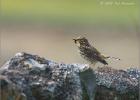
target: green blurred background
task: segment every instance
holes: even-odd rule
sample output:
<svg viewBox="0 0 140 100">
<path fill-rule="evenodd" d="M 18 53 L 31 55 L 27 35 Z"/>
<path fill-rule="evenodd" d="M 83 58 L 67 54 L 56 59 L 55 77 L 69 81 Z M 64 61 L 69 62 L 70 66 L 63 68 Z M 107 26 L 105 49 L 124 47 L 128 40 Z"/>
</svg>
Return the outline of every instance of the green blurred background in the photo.
<svg viewBox="0 0 140 100">
<path fill-rule="evenodd" d="M 139 4 L 140 6 L 139 0 L 1 0 L 1 10 L 0 8 L 1 14 L 1 38 L 0 36 L 1 42 L 1 65 L 7 60 L 11 57 L 17 52 L 23 51 L 35 54 L 54 60 L 58 62 L 73 63 L 75 62 L 80 63 L 87 63 L 78 55 L 77 49 L 72 40 L 72 38 L 76 37 L 80 35 L 83 35 L 87 37 L 92 44 L 96 47 L 103 53 L 107 55 L 113 56 L 120 57 L 121 61 L 117 62 L 118 61 L 109 61 L 110 65 L 111 66 L 119 68 L 138 67 L 139 65 L 139 38 L 138 36 L 140 32 L 139 29 L 140 13 Z M 87 33 L 86 35 L 83 33 Z M 100 64 L 96 65 L 99 66 Z"/>
</svg>

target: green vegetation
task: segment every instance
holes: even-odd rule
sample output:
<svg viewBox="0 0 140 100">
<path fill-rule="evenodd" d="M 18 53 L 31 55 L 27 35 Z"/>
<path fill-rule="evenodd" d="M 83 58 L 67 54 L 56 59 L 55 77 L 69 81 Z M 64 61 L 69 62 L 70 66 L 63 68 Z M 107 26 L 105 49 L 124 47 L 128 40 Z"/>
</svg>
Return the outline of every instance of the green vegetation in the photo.
<svg viewBox="0 0 140 100">
<path fill-rule="evenodd" d="M 125 23 L 130 21 L 128 20 L 139 20 L 139 0 L 1 0 L 1 6 L 2 21 L 25 21 L 42 22 L 55 23 L 59 22 L 64 23 L 81 23 L 86 24 L 100 23 L 107 23 L 105 22 L 112 23 Z M 119 2 L 132 3 L 134 4 L 124 4 L 116 5 L 115 2 Z M 110 1 L 114 4 L 109 4 L 109 2 Z M 105 4 L 100 4 L 103 2 Z"/>
</svg>

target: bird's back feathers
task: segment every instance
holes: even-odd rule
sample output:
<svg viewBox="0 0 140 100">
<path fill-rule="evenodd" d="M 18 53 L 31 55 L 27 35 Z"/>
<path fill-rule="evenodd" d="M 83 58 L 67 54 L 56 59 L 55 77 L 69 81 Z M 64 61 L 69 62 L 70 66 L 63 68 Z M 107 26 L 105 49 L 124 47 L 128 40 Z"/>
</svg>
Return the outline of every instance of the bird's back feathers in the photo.
<svg viewBox="0 0 140 100">
<path fill-rule="evenodd" d="M 92 63 L 99 61 L 100 62 L 106 65 L 108 64 L 101 55 L 101 53 L 95 48 L 91 46 L 81 46 L 79 47 L 80 53 L 82 56 L 84 58 Z"/>
</svg>

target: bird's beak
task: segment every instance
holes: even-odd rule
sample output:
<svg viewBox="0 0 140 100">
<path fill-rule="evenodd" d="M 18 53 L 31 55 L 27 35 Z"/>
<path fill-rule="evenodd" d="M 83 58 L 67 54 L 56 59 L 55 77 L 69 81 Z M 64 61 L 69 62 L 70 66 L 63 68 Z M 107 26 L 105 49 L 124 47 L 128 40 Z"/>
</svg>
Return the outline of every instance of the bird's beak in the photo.
<svg viewBox="0 0 140 100">
<path fill-rule="evenodd" d="M 77 39 L 73 39 L 74 43 L 76 44 L 77 43 Z"/>
</svg>

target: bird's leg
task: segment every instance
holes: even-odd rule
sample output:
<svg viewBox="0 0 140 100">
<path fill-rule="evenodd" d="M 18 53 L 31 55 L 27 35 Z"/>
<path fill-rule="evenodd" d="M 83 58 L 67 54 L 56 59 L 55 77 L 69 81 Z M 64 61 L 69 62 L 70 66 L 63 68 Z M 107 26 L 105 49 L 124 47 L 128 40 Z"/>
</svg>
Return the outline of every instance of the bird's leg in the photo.
<svg viewBox="0 0 140 100">
<path fill-rule="evenodd" d="M 93 62 L 89 64 L 89 65 L 91 69 L 95 70 L 95 66 L 97 62 Z"/>
</svg>

